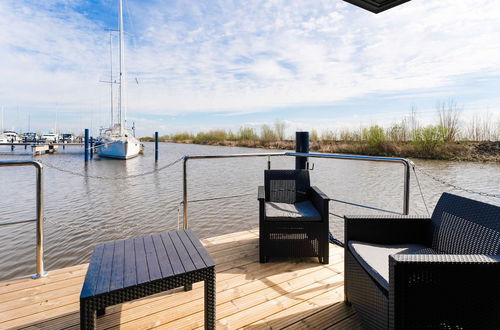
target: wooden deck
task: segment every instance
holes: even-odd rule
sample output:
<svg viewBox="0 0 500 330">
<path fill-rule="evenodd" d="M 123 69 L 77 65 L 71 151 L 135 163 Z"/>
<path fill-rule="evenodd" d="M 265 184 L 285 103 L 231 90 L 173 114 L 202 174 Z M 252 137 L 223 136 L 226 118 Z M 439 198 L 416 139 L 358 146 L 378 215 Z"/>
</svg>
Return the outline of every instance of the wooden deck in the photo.
<svg viewBox="0 0 500 330">
<path fill-rule="evenodd" d="M 202 240 L 217 264 L 217 308 L 217 329 L 235 329 L 239 328 L 254 329 L 358 329 L 359 323 L 354 311 L 343 303 L 343 249 L 334 245 L 330 246 L 330 265 L 319 264 L 316 259 L 272 261 L 264 265 L 258 262 L 258 231 L 252 230 L 225 235 Z M 79 329 L 79 296 L 88 265 L 84 264 L 63 269 L 52 270 L 46 278 L 35 280 L 25 278 L 0 283 L 0 329 Z M 108 308 L 105 316 L 99 317 L 97 323 L 98 329 L 190 329 L 203 327 L 203 283 L 196 283 L 192 291 L 186 292 L 179 289 Z"/>
</svg>

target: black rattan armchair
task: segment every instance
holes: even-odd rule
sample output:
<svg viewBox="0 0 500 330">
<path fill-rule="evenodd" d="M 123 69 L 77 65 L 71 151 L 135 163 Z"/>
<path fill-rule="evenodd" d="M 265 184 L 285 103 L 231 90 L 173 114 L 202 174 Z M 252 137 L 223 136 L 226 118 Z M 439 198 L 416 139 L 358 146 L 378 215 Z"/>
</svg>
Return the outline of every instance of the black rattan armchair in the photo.
<svg viewBox="0 0 500 330">
<path fill-rule="evenodd" d="M 430 219 L 418 217 L 345 216 L 345 300 L 355 307 L 364 326 L 368 329 L 500 329 L 500 207 L 445 193 L 441 197 Z"/>
<path fill-rule="evenodd" d="M 328 234 L 329 230 L 329 198 L 316 187 L 310 187 L 309 171 L 305 170 L 265 170 L 265 186 L 259 186 L 258 195 L 260 215 L 259 230 L 260 235 L 259 240 L 260 262 L 267 262 L 270 257 L 318 257 L 320 262 L 327 264 L 329 260 Z"/>
</svg>

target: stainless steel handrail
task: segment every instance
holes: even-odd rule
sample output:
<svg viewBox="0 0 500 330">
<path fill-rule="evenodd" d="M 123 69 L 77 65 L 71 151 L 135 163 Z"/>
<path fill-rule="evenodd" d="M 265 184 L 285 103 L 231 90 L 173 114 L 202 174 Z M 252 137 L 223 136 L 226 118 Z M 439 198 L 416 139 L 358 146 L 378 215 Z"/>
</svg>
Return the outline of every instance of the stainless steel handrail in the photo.
<svg viewBox="0 0 500 330">
<path fill-rule="evenodd" d="M 189 159 L 203 159 L 226 158 L 262 157 L 286 156 L 299 157 L 303 157 L 350 160 L 371 161 L 379 162 L 398 163 L 403 164 L 405 168 L 404 179 L 404 188 L 403 211 L 404 216 L 409 214 L 410 186 L 410 171 L 413 164 L 410 160 L 404 158 L 390 157 L 366 156 L 318 153 L 307 153 L 285 152 L 273 152 L 271 153 L 259 153 L 237 154 L 202 155 L 184 155 L 183 162 L 183 228 L 188 230 L 188 198 L 187 175 L 187 163 Z"/>
<path fill-rule="evenodd" d="M 29 166 L 34 166 L 36 170 L 36 219 L 30 220 L 24 220 L 5 223 L 0 224 L 2 226 L 18 224 L 36 221 L 36 274 L 31 277 L 35 279 L 46 276 L 47 272 L 44 271 L 43 251 L 43 233 L 44 207 L 43 184 L 43 167 L 41 163 L 36 161 L 0 161 L 0 167 Z"/>
<path fill-rule="evenodd" d="M 262 157 L 285 156 L 287 152 L 273 152 L 271 153 L 259 153 L 237 154 L 230 154 L 208 155 L 185 155 L 183 159 L 183 228 L 188 230 L 188 207 L 187 184 L 187 161 L 190 159 L 201 159 L 224 158 L 234 158 L 257 157 Z"/>
<path fill-rule="evenodd" d="M 405 168 L 404 181 L 404 190 L 403 213 L 405 215 L 409 215 L 410 185 L 410 181 L 411 167 L 415 165 L 409 160 L 404 158 L 392 157 L 369 156 L 355 155 L 332 154 L 318 153 L 297 153 L 289 152 L 285 154 L 288 156 L 302 157 L 321 158 L 339 159 L 348 160 L 372 161 L 379 162 L 398 163 L 403 164 Z"/>
</svg>

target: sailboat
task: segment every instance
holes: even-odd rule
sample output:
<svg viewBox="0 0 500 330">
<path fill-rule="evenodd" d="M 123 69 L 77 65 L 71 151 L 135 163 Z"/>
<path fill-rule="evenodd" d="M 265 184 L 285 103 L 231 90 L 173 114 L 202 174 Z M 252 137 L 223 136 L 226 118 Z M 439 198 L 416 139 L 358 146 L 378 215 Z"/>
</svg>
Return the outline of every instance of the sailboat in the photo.
<svg viewBox="0 0 500 330">
<path fill-rule="evenodd" d="M 96 144 L 97 152 L 101 157 L 120 159 L 129 159 L 137 156 L 141 151 L 142 146 L 132 133 L 126 128 L 125 93 L 124 54 L 124 40 L 123 17 L 123 0 L 119 0 L 119 72 L 119 82 L 118 115 L 117 122 L 114 122 L 113 113 L 113 106 L 111 109 L 111 126 L 103 131 L 101 133 Z"/>
</svg>

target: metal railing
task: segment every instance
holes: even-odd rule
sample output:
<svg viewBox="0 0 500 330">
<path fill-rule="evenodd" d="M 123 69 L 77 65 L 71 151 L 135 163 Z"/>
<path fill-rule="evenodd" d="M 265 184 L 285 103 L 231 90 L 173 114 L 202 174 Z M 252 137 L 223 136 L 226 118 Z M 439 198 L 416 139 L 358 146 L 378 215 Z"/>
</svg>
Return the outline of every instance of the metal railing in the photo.
<svg viewBox="0 0 500 330">
<path fill-rule="evenodd" d="M 202 155 L 188 155 L 184 156 L 183 161 L 183 228 L 188 229 L 188 204 L 187 165 L 189 159 L 209 159 L 232 158 L 266 157 L 284 156 L 312 158 L 338 159 L 349 160 L 368 161 L 392 163 L 397 163 L 401 164 L 405 167 L 404 178 L 403 211 L 404 216 L 409 214 L 410 188 L 410 169 L 414 166 L 412 162 L 404 158 L 389 157 L 367 156 L 318 153 L 277 152 L 270 153 L 259 153 L 237 154 Z M 338 200 L 333 200 L 335 201 L 344 203 L 392 213 L 396 213 L 396 212 L 349 202 Z M 268 169 L 270 166 L 270 160 L 268 160 Z"/>
<path fill-rule="evenodd" d="M 183 161 L 183 223 L 183 228 L 186 229 L 188 228 L 188 204 L 187 181 L 187 163 L 189 159 L 202 159 L 225 158 L 239 158 L 262 157 L 285 156 L 287 152 L 274 152 L 270 153 L 259 153 L 237 154 L 231 154 L 209 155 L 188 155 L 184 156 Z"/>
<path fill-rule="evenodd" d="M 13 221 L 0 223 L 0 226 L 5 226 L 36 222 L 36 274 L 31 277 L 35 279 L 46 276 L 47 272 L 44 271 L 43 251 L 43 232 L 44 210 L 43 181 L 43 167 L 41 163 L 36 161 L 0 161 L 0 167 L 32 166 L 34 166 L 36 170 L 36 219 Z"/>
</svg>

